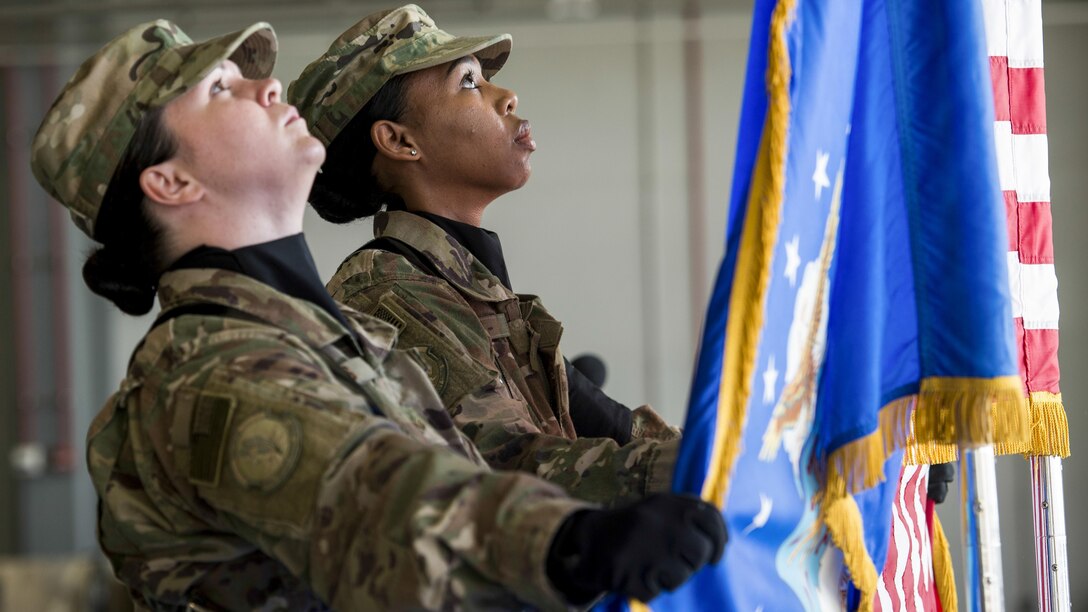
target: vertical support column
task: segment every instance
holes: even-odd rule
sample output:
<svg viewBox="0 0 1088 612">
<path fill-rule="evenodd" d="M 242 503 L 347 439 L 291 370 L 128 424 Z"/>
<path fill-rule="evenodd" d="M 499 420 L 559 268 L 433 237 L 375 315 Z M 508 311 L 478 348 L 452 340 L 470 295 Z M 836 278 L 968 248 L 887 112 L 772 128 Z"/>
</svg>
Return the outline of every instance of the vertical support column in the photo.
<svg viewBox="0 0 1088 612">
<path fill-rule="evenodd" d="M 688 207 L 688 251 L 691 304 L 690 332 L 693 338 L 699 337 L 708 297 L 705 233 L 707 210 L 704 169 L 705 161 L 705 125 L 703 103 L 703 55 L 701 25 L 701 0 L 687 0 L 684 6 L 684 32 L 683 53 L 685 145 L 687 150 L 686 184 Z"/>
<path fill-rule="evenodd" d="M 1061 457 L 1028 457 L 1032 483 L 1032 495 L 1036 558 L 1037 566 L 1036 571 L 1040 612 L 1070 612 L 1071 601 L 1064 507 L 1064 494 Z"/>
<path fill-rule="evenodd" d="M 69 303 L 67 259 L 67 233 L 69 218 L 64 208 L 55 202 L 49 201 L 47 208 L 49 247 L 49 280 L 52 338 L 52 357 L 51 361 L 53 382 L 52 395 L 54 411 L 54 442 L 49 463 L 54 472 L 67 473 L 72 471 L 77 459 L 73 455 L 72 437 L 80 435 L 72 430 L 71 365 L 71 343 L 69 321 Z M 46 102 L 55 98 L 58 93 L 56 84 L 58 80 L 56 65 L 42 65 L 38 75 L 42 100 Z"/>
<path fill-rule="evenodd" d="M 662 396 L 663 348 L 661 341 L 661 309 L 659 301 L 661 292 L 661 265 L 658 257 L 659 245 L 658 231 L 660 222 L 657 206 L 656 150 L 657 146 L 654 95 L 654 20 L 652 0 L 639 0 L 635 7 L 636 33 L 635 49 L 637 134 L 638 193 L 641 287 L 640 293 L 642 334 L 645 339 L 643 368 L 644 400 L 658 405 Z"/>
<path fill-rule="evenodd" d="M 17 539 L 19 485 L 8 459 L 18 440 L 18 425 L 16 383 L 16 348 L 11 341 L 0 342 L 0 491 L 5 491 L 0 497 L 0 555 L 12 555 L 18 552 Z M 14 314 L 16 308 L 13 284 L 13 256 L 11 240 L 0 240 L 0 338 L 13 339 L 16 328 Z M 6 96 L 0 96 L 0 134 L 5 142 L 10 139 L 7 118 L 10 112 L 10 102 Z M 7 237 L 13 233 L 11 205 L 0 206 L 0 236 Z M 0 193 L 9 194 L 14 168 L 9 164 L 0 167 Z M 14 86 L 11 69 L 4 67 L 0 69 L 0 85 L 5 91 Z"/>
<path fill-rule="evenodd" d="M 959 462 L 962 506 L 961 510 L 964 543 L 966 597 L 967 611 L 972 612 L 1004 612 L 1004 589 L 1002 568 L 996 476 L 993 446 L 988 445 L 973 449 L 961 448 Z"/>
</svg>

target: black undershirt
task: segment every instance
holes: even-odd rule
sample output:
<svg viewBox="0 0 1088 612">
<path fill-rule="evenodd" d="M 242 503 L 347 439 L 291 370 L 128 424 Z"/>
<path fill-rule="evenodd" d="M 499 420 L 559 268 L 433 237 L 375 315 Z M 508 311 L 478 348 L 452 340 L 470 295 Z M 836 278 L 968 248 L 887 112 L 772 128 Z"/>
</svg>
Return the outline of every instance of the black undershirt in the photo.
<svg viewBox="0 0 1088 612">
<path fill-rule="evenodd" d="M 632 421 L 630 409 L 609 397 L 564 357 L 568 382 L 570 414 L 579 437 L 601 437 L 612 438 L 622 445 L 629 443 Z M 419 211 L 409 211 L 435 224 L 455 239 L 507 287 L 512 292 L 512 288 L 499 237 L 496 233 L 476 226 L 456 221 L 431 213 Z"/>
<path fill-rule="evenodd" d="M 350 330 L 350 325 L 324 287 L 303 233 L 300 233 L 271 241 L 243 247 L 229 251 L 218 247 L 200 246 L 188 252 L 172 264 L 168 270 L 207 268 L 228 270 L 242 274 L 268 285 L 289 296 L 308 301 L 320 307 Z"/>
<path fill-rule="evenodd" d="M 438 226 L 455 239 L 463 246 L 510 290 L 513 291 L 506 265 L 499 236 L 494 232 L 475 226 L 446 218 L 435 214 L 419 211 L 408 211 L 424 218 Z"/>
</svg>

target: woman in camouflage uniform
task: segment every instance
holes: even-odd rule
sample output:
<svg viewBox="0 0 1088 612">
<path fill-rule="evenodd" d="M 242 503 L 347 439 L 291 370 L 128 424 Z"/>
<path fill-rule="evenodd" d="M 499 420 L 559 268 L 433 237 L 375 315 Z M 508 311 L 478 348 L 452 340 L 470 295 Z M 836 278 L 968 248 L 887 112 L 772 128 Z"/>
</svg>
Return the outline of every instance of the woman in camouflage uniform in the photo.
<svg viewBox="0 0 1088 612">
<path fill-rule="evenodd" d="M 458 426 L 467 433 L 493 467 L 528 471 L 561 485 L 580 498 L 608 504 L 669 490 L 680 436 L 647 405 L 633 411 L 612 400 L 564 359 L 558 347 L 562 328 L 536 296 L 513 293 L 497 235 L 479 227 L 484 208 L 498 196 L 521 187 L 530 176 L 529 158 L 535 147 L 528 123 L 516 117 L 516 94 L 488 81 L 504 64 L 511 47 L 510 35 L 460 39 L 440 30 L 421 8 L 410 5 L 371 15 L 348 29 L 289 88 L 288 97 L 328 147 L 327 159 L 311 193 L 311 203 L 323 218 L 340 223 L 373 215 L 376 239 L 348 257 L 327 286 L 333 297 L 399 328 L 399 347 L 411 349 L 428 374 Z"/>
<path fill-rule="evenodd" d="M 101 244 L 83 267 L 87 285 L 129 314 L 147 313 L 157 295 L 163 312 L 131 357 L 127 376 L 95 420 L 88 435 L 88 466 L 99 497 L 99 537 L 102 548 L 142 609 L 473 609 L 564 608 L 610 590 L 645 598 L 676 585 L 705 563 L 720 558 L 725 532 L 717 510 L 692 498 L 661 496 L 608 512 L 569 498 L 559 487 L 525 475 L 491 472 L 471 443 L 455 427 L 420 367 L 395 349 L 393 327 L 333 302 L 323 289 L 301 232 L 305 201 L 324 151 L 292 107 L 280 102 L 280 83 L 268 77 L 275 59 L 276 38 L 267 23 L 197 45 L 166 20 L 128 30 L 83 64 L 49 111 L 33 142 L 32 166 L 39 183 L 68 208 L 80 229 Z"/>
</svg>

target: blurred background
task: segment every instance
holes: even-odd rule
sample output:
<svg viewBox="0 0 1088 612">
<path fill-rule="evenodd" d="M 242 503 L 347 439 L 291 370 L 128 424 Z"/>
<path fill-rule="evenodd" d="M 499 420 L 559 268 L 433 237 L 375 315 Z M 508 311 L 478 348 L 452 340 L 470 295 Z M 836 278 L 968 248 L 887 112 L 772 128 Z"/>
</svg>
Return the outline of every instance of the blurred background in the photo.
<svg viewBox="0 0 1088 612">
<path fill-rule="evenodd" d="M 750 0 L 436 0 L 421 3 L 441 27 L 456 34 L 513 33 L 515 51 L 495 80 L 519 93 L 518 114 L 531 120 L 537 145 L 530 184 L 492 204 L 483 221 L 501 236 L 515 290 L 539 295 L 565 326 L 565 353 L 595 352 L 608 364 L 607 392 L 632 407 L 649 401 L 673 424 L 681 424 L 706 299 L 723 250 L 724 225 L 750 25 Z M 272 22 L 280 38 L 280 59 L 275 74 L 286 85 L 349 24 L 389 3 L 337 0 L 1 0 L 0 5 L 0 331 L 0 609 L 19 609 L 9 585 L 39 582 L 59 601 L 99 570 L 81 560 L 95 559 L 95 494 L 85 471 L 83 436 L 95 414 L 120 381 L 130 353 L 153 319 L 125 317 L 85 289 L 79 272 L 90 244 L 34 182 L 28 167 L 29 143 L 48 105 L 80 62 L 113 36 L 134 25 L 160 16 L 173 20 L 195 39 L 210 37 L 262 20 Z M 1076 518 L 1088 497 L 1082 486 L 1087 444 L 1088 352 L 1088 275 L 1076 271 L 1088 258 L 1088 206 L 1088 122 L 1083 113 L 1088 94 L 1084 58 L 1088 57 L 1088 2 L 1044 1 L 1043 10 L 1055 246 L 1061 307 L 1061 366 L 1074 455 L 1064 463 L 1073 603 L 1088 606 L 1088 528 Z M 1019 457 L 997 459 L 1007 609 L 1036 609 L 1028 464 Z M 342 258 L 371 236 L 368 222 L 333 227 L 310 214 L 306 230 L 323 278 L 329 278 Z M 958 491 L 940 509 L 960 575 Z M 100 592 L 93 597 L 108 610 L 115 606 Z"/>
</svg>

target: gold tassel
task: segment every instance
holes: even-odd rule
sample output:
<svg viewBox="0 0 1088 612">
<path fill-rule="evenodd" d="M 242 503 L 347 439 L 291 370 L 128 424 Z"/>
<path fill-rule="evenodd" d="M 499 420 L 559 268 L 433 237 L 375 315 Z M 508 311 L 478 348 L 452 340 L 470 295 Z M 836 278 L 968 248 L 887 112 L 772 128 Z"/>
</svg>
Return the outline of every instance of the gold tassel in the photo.
<svg viewBox="0 0 1088 612">
<path fill-rule="evenodd" d="M 877 570 L 865 547 L 862 517 L 853 497 L 841 496 L 833 499 L 824 498 L 826 503 L 821 506 L 821 520 L 826 527 L 833 543 L 843 554 L 844 564 L 850 574 L 851 581 L 860 592 L 859 612 L 872 612 L 878 577 Z"/>
<path fill-rule="evenodd" d="M 957 612 L 958 602 L 954 572 L 948 541 L 946 537 L 936 511 L 932 513 L 933 522 L 932 529 L 932 554 L 934 577 L 937 591 L 943 612 Z"/>
<path fill-rule="evenodd" d="M 652 608 L 647 604 L 635 599 L 628 599 L 628 606 L 631 612 L 652 612 Z"/>
<path fill-rule="evenodd" d="M 1029 424 L 1027 404 L 1022 396 L 1022 385 L 1017 375 L 992 378 L 968 378 L 934 377 L 923 379 L 913 421 L 916 440 L 923 444 L 932 442 L 965 446 L 975 446 L 987 444 L 1023 445 L 1028 440 Z"/>
<path fill-rule="evenodd" d="M 909 396 L 889 403 L 880 412 L 878 429 L 872 433 L 841 447 L 832 453 L 827 464 L 826 478 L 815 500 L 820 510 L 819 522 L 825 526 L 833 544 L 842 551 L 844 563 L 853 584 L 860 592 L 859 611 L 868 612 L 872 610 L 879 573 L 865 546 L 863 520 L 854 499 L 850 494 L 876 485 L 884 479 L 884 465 L 889 455 L 904 444 L 909 436 L 913 397 Z"/>
<path fill-rule="evenodd" d="M 1066 414 L 1063 404 L 1061 395 L 1047 392 L 1032 392 L 1028 399 L 1031 424 L 1031 433 L 1029 445 L 1023 452 L 1028 455 L 1035 456 L 1054 456 L 1064 458 L 1070 455 L 1068 426 Z"/>
<path fill-rule="evenodd" d="M 826 473 L 817 472 L 817 477 L 832 498 L 847 494 L 853 494 L 873 487 L 884 481 L 884 465 L 890 455 L 907 444 L 910 438 L 911 420 L 914 396 L 907 396 L 892 401 L 880 410 L 878 428 L 873 432 L 840 447 L 831 453 L 825 467 Z"/>
</svg>

